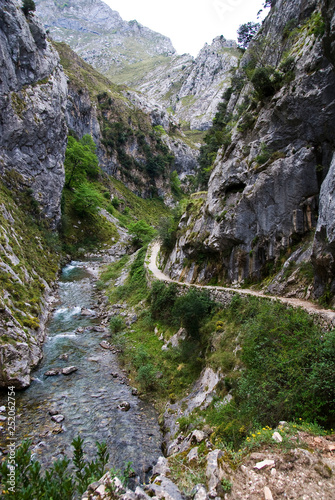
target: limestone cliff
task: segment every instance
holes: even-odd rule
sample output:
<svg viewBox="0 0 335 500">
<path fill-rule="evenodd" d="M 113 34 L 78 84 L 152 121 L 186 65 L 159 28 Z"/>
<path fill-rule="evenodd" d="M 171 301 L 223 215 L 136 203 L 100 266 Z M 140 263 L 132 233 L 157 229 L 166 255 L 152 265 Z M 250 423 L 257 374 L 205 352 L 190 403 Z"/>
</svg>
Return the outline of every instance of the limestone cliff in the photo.
<svg viewBox="0 0 335 500">
<path fill-rule="evenodd" d="M 308 243 L 317 227 L 313 259 L 316 275 L 315 294 L 319 296 L 332 286 L 333 238 L 332 194 L 334 185 L 332 157 L 334 152 L 335 84 L 333 49 L 333 7 L 329 2 L 313 0 L 292 2 L 285 0 L 276 0 L 259 34 L 242 59 L 232 87 L 226 95 L 223 137 L 224 146 L 218 151 L 208 186 L 208 194 L 193 202 L 181 220 L 178 242 L 166 266 L 173 276 L 187 275 L 190 280 L 224 279 L 229 282 L 260 278 L 272 273 L 297 249 L 296 260 L 307 250 Z M 305 256 L 305 263 L 310 262 L 311 244 Z M 293 269 L 296 263 L 294 259 L 288 262 Z"/>
<path fill-rule="evenodd" d="M 62 41 L 66 43 L 89 64 L 116 83 L 123 84 L 138 90 L 157 105 L 161 106 L 173 116 L 175 121 L 182 124 L 185 129 L 205 130 L 210 127 L 215 111 L 224 91 L 230 84 L 230 70 L 237 65 L 241 55 L 235 42 L 227 40 L 222 36 L 217 36 L 210 45 L 206 44 L 195 59 L 188 54 L 177 55 L 169 39 L 133 21 L 129 22 L 123 21 L 119 14 L 100 0 L 71 1 L 61 4 L 53 0 L 36 0 L 37 13 L 55 41 Z"/>
<path fill-rule="evenodd" d="M 139 93 L 112 83 L 84 61 L 64 43 L 54 42 L 59 53 L 68 78 L 68 97 L 66 111 L 66 117 L 69 128 L 80 137 L 89 133 L 96 143 L 100 166 L 104 171 L 122 181 L 134 192 L 144 197 L 155 195 L 164 197 L 170 193 L 170 174 L 175 169 L 182 179 L 188 174 L 194 174 L 197 167 L 197 148 L 185 144 L 185 139 L 177 124 L 161 106 Z"/>
<path fill-rule="evenodd" d="M 227 40 L 222 36 L 218 36 L 210 45 L 206 44 L 195 59 L 188 55 L 171 57 L 169 62 L 165 61 L 165 64 L 159 64 L 140 80 L 132 82 L 137 88 L 169 110 L 174 117 L 178 121 L 186 128 L 201 130 L 205 130 L 210 127 L 218 105 L 222 98 L 222 94 L 230 85 L 232 69 L 237 66 L 241 55 L 234 41 Z"/>
<path fill-rule="evenodd" d="M 66 104 L 67 88 L 66 79 L 59 62 L 59 57 L 47 39 L 44 29 L 34 16 L 25 17 L 15 0 L 1 1 L 0 18 L 0 41 L 1 45 L 0 60 L 1 71 L 0 90 L 0 174 L 4 179 L 11 177 L 22 188 L 31 190 L 42 211 L 54 228 L 60 222 L 60 201 L 64 180 L 64 169 L 63 165 L 67 131 L 64 112 Z"/>
<path fill-rule="evenodd" d="M 130 64 L 139 63 L 156 56 L 165 56 L 173 54 L 175 50 L 168 38 L 143 26 L 136 21 L 125 22 L 117 12 L 113 10 L 101 0 L 70 0 L 66 2 L 58 2 L 54 0 L 36 0 L 37 14 L 49 31 L 54 40 L 65 42 L 86 61 L 102 73 L 110 76 L 118 73 Z"/>
<path fill-rule="evenodd" d="M 0 1 L 0 64 L 1 68 L 0 87 L 0 209 L 0 274 L 1 284 L 0 307 L 0 386 L 11 384 L 17 387 L 26 387 L 30 382 L 30 370 L 41 360 L 46 316 L 46 300 L 57 271 L 59 257 L 48 245 L 44 232 L 34 224 L 29 214 L 33 213 L 47 222 L 47 226 L 54 228 L 60 223 L 60 204 L 64 180 L 64 160 L 67 132 L 65 117 L 67 85 L 65 76 L 59 62 L 59 56 L 47 39 L 44 29 L 32 14 L 25 17 L 16 0 Z"/>
</svg>

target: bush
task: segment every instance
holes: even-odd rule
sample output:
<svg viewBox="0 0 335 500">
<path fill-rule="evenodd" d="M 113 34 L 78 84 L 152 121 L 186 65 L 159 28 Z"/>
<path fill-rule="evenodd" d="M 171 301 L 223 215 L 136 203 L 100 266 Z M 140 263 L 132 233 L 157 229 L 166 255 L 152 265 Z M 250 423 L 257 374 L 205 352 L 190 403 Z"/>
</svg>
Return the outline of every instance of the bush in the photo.
<svg viewBox="0 0 335 500">
<path fill-rule="evenodd" d="M 243 336 L 242 353 L 242 360 L 245 366 L 239 385 L 236 396 L 241 412 L 256 420 L 261 424 L 277 425 L 279 420 L 289 420 L 300 418 L 328 425 L 335 425 L 335 331 L 329 332 L 323 335 L 306 312 L 296 309 L 290 309 L 279 303 L 264 303 L 256 305 L 251 299 L 252 308 L 242 327 Z"/>
<path fill-rule="evenodd" d="M 92 137 L 88 135 L 84 135 L 82 139 L 78 141 L 72 136 L 68 136 L 68 143 L 65 155 L 65 160 L 64 164 L 65 168 L 65 186 L 68 188 L 80 185 L 88 179 L 86 178 L 96 179 L 100 171 L 98 164 L 98 159 L 95 153 L 96 151 L 96 147 Z"/>
<path fill-rule="evenodd" d="M 187 330 L 188 334 L 194 339 L 199 339 L 199 330 L 201 322 L 210 312 L 214 304 L 206 292 L 201 292 L 193 288 L 191 288 L 186 295 L 178 297 L 175 302 L 173 309 L 172 314 L 176 321 Z"/>
<path fill-rule="evenodd" d="M 73 199 L 73 207 L 76 211 L 76 212 L 82 216 L 92 216 L 98 213 L 99 205 L 102 201 L 101 195 L 89 183 L 85 182 L 76 188 L 75 193 Z"/>
<path fill-rule="evenodd" d="M 130 233 L 133 237 L 132 239 L 132 243 L 137 246 L 142 246 L 147 243 L 155 236 L 156 232 L 154 228 L 147 224 L 143 219 L 137 222 L 133 222 L 129 224 L 128 229 Z"/>
<path fill-rule="evenodd" d="M 32 0 L 23 0 L 23 3 L 21 8 L 25 16 L 28 17 L 28 16 L 30 12 L 34 12 L 36 9 L 35 2 Z"/>
<path fill-rule="evenodd" d="M 146 391 L 149 391 L 154 389 L 156 385 L 157 381 L 156 376 L 156 371 L 151 363 L 142 366 L 138 369 L 138 373 L 136 379 L 139 383 L 142 389 Z"/>
<path fill-rule="evenodd" d="M 280 88 L 281 78 L 280 74 L 271 67 L 262 67 L 254 69 L 252 76 L 251 81 L 259 98 L 262 99 L 270 97 Z"/>
<path fill-rule="evenodd" d="M 173 320 L 173 315 L 172 311 L 177 297 L 177 286 L 174 282 L 167 287 L 164 282 L 160 281 L 155 281 L 153 282 L 149 298 L 151 304 L 150 308 L 153 319 L 162 319 L 166 321 L 171 323 Z"/>
<path fill-rule="evenodd" d="M 121 316 L 114 316 L 110 318 L 109 327 L 112 334 L 115 334 L 121 332 L 124 328 L 125 327 L 124 320 Z"/>
<path fill-rule="evenodd" d="M 12 466 L 8 460 L 0 464 L 0 473 L 1 489 L 7 497 L 18 500 L 37 499 L 70 500 L 77 498 L 77 494 L 81 496 L 91 482 L 98 480 L 105 472 L 105 467 L 109 459 L 106 443 L 96 443 L 97 447 L 97 458 L 90 462 L 84 459 L 83 445 L 83 441 L 79 436 L 71 442 L 74 449 L 73 466 L 74 464 L 74 472 L 70 461 L 66 458 L 55 461 L 49 469 L 42 472 L 41 464 L 32 458 L 30 448 L 32 442 L 28 440 L 22 442 L 15 452 L 15 493 L 9 481 L 9 472 Z"/>
<path fill-rule="evenodd" d="M 178 221 L 177 221 L 172 217 L 166 217 L 160 219 L 158 227 L 158 235 L 161 242 L 162 248 L 167 252 L 172 250 L 176 242 L 176 233 L 178 225 Z"/>
<path fill-rule="evenodd" d="M 251 41 L 257 33 L 259 31 L 260 25 L 259 23 L 249 22 L 247 22 L 239 27 L 237 31 L 238 37 L 238 42 L 241 48 L 242 48 L 246 49 Z"/>
<path fill-rule="evenodd" d="M 170 177 L 170 181 L 171 189 L 172 192 L 178 199 L 181 198 L 182 194 L 181 186 L 181 182 L 179 178 L 178 174 L 176 170 L 175 170 L 171 173 Z"/>
</svg>

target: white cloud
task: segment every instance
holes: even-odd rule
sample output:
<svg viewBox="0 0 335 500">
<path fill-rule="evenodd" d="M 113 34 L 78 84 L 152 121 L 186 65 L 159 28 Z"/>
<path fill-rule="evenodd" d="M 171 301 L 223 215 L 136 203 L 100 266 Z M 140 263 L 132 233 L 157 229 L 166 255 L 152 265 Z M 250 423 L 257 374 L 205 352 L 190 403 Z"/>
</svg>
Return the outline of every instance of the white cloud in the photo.
<svg viewBox="0 0 335 500">
<path fill-rule="evenodd" d="M 228 39 L 236 39 L 236 32 L 240 24 L 250 21 L 257 21 L 257 13 L 262 7 L 264 0 L 170 0 L 162 3 L 156 0 L 104 0 L 112 9 L 118 11 L 123 19 L 128 20 L 135 19 L 142 24 L 171 38 L 173 44 L 179 54 L 188 52 L 195 56 L 206 42 L 210 43 L 214 37 L 221 35 Z"/>
</svg>

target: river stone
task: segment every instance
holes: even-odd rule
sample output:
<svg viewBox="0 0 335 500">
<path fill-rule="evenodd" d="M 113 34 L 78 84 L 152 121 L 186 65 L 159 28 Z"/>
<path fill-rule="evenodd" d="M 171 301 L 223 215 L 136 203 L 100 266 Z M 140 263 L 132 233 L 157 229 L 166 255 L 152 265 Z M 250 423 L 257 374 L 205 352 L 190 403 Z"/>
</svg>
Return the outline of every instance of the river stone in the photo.
<svg viewBox="0 0 335 500">
<path fill-rule="evenodd" d="M 49 411 L 49 415 L 53 416 L 57 415 L 61 414 L 60 413 L 59 409 L 55 407 L 56 408 L 50 408 Z"/>
<path fill-rule="evenodd" d="M 197 484 L 192 491 L 192 494 L 194 494 L 193 500 L 206 500 L 207 498 L 207 491 L 204 485 L 202 484 Z"/>
<path fill-rule="evenodd" d="M 51 369 L 44 373 L 44 375 L 48 377 L 53 376 L 59 375 L 60 371 L 60 369 Z"/>
<path fill-rule="evenodd" d="M 0 413 L 5 412 L 6 411 L 6 407 L 4 406 L 0 406 Z"/>
<path fill-rule="evenodd" d="M 95 315 L 95 312 L 89 309 L 83 308 L 81 311 L 81 315 L 84 316 L 91 316 Z"/>
<path fill-rule="evenodd" d="M 69 355 L 65 353 L 65 354 L 60 355 L 58 359 L 67 361 L 69 357 Z"/>
<path fill-rule="evenodd" d="M 51 419 L 52 420 L 57 423 L 63 422 L 62 421 L 66 418 L 61 414 L 56 414 L 58 415 L 53 415 Z"/>
<path fill-rule="evenodd" d="M 265 488 L 264 486 L 264 496 L 265 500 L 273 500 L 273 498 L 271 490 L 266 486 Z"/>
<path fill-rule="evenodd" d="M 271 468 L 275 466 L 275 462 L 276 461 L 267 459 L 260 462 L 256 463 L 257 464 L 253 467 L 256 468 L 259 470 L 260 470 L 266 467 L 271 467 Z"/>
<path fill-rule="evenodd" d="M 118 410 L 119 409 L 123 411 L 129 411 L 130 407 L 130 403 L 126 401 L 121 402 L 118 406 Z"/>
<path fill-rule="evenodd" d="M 199 458 L 198 453 L 198 447 L 196 447 L 191 449 L 187 456 L 187 459 L 190 464 L 195 463 L 197 463 Z"/>
<path fill-rule="evenodd" d="M 7 417 L 5 416 L 0 415 L 0 421 L 4 421 L 3 422 L 7 420 Z"/>
<path fill-rule="evenodd" d="M 105 327 L 101 326 L 95 326 L 93 329 L 94 331 L 99 332 L 105 332 Z"/>
<path fill-rule="evenodd" d="M 108 342 L 104 340 L 99 344 L 102 348 L 107 349 L 109 350 L 113 348 L 113 346 Z"/>
<path fill-rule="evenodd" d="M 78 370 L 78 368 L 74 366 L 70 366 L 70 367 L 63 368 L 62 370 L 62 374 L 67 375 L 68 375 Z"/>
</svg>

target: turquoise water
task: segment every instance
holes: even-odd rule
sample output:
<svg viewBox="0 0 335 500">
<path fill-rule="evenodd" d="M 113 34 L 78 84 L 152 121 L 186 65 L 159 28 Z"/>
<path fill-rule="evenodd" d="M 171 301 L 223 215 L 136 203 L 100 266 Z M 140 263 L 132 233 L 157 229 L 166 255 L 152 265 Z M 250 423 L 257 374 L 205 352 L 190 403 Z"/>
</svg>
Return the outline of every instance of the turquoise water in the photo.
<svg viewBox="0 0 335 500">
<path fill-rule="evenodd" d="M 161 435 L 157 421 L 157 415 L 152 407 L 131 394 L 131 388 L 117 379 L 112 378 L 111 372 L 120 371 L 116 356 L 111 351 L 101 348 L 99 344 L 109 332 L 95 332 L 94 327 L 100 324 L 100 320 L 94 315 L 97 302 L 93 286 L 94 278 L 89 270 L 89 262 L 72 262 L 63 269 L 59 284 L 59 299 L 48 325 L 43 359 L 38 368 L 33 374 L 34 380 L 29 388 L 16 394 L 17 413 L 16 430 L 18 441 L 29 437 L 33 442 L 32 451 L 45 467 L 55 459 L 73 455 L 70 443 L 79 433 L 85 441 L 85 450 L 89 459 L 94 457 L 97 442 L 106 441 L 109 449 L 111 466 L 122 468 L 124 462 L 132 461 L 133 468 L 142 481 L 161 453 Z M 45 377 L 45 372 L 52 369 L 73 366 L 78 367 L 77 371 L 68 376 L 62 374 L 52 377 Z M 52 407 L 66 418 L 61 424 L 53 423 L 49 411 Z M 129 412 L 124 412 L 116 407 L 123 401 L 129 401 L 131 406 Z M 81 316 L 82 307 L 91 310 L 92 317 Z M 5 447 L 4 436 L 0 440 L 0 447 Z M 68 360 L 58 359 L 64 353 L 68 356 Z M 78 327 L 85 329 L 81 334 L 77 332 Z M 4 397 L 0 397 L 0 405 L 5 403 Z"/>
</svg>

